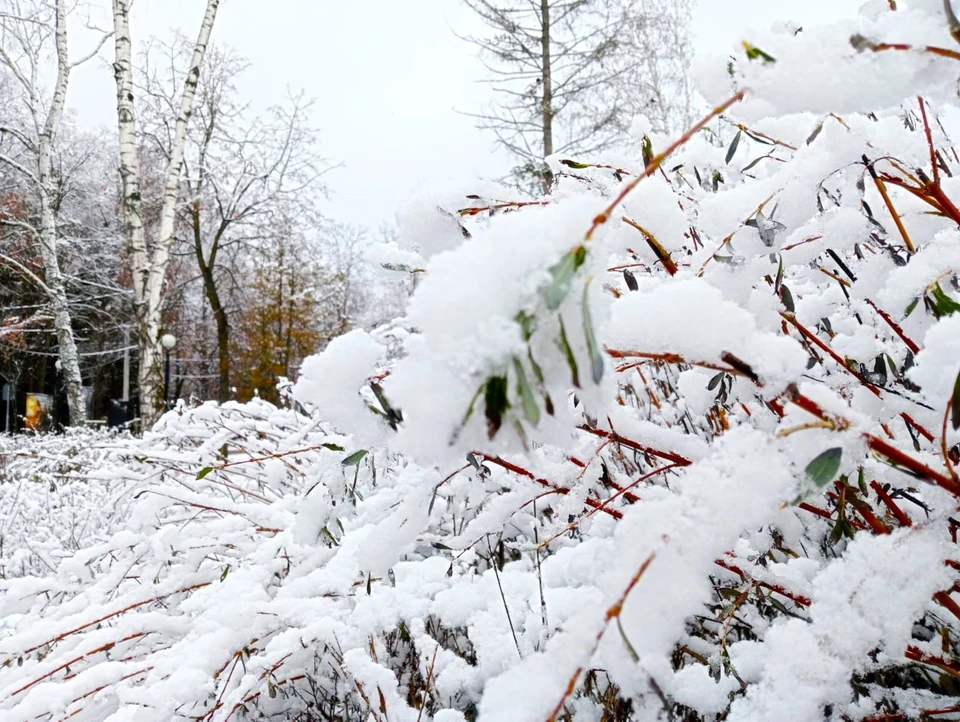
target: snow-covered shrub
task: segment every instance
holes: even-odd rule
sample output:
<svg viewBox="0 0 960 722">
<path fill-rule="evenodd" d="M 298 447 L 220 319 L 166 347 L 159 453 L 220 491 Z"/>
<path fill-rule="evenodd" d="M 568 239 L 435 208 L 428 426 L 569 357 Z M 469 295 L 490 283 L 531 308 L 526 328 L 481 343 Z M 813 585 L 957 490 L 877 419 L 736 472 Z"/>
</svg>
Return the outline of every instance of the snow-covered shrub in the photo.
<svg viewBox="0 0 960 722">
<path fill-rule="evenodd" d="M 168 414 L 150 437 L 104 456 L 88 482 L 122 503 L 103 531 L 52 569 L 0 582 L 0 711 L 13 719 L 140 720 L 227 719 L 528 722 L 638 720 L 908 720 L 956 718 L 960 653 L 956 506 L 960 491 L 960 324 L 957 276 L 960 266 L 959 158 L 941 125 L 960 75 L 960 29 L 939 0 L 872 1 L 856 19 L 825 28 L 784 27 L 750 41 L 733 61 L 705 65 L 702 88 L 719 107 L 678 141 L 639 133 L 637 158 L 551 158 L 559 184 L 548 198 L 521 201 L 488 197 L 427 199 L 404 218 L 404 241 L 424 251 L 423 272 L 404 322 L 375 333 L 351 332 L 305 363 L 294 394 L 308 416 L 262 404 L 210 406 Z"/>
</svg>

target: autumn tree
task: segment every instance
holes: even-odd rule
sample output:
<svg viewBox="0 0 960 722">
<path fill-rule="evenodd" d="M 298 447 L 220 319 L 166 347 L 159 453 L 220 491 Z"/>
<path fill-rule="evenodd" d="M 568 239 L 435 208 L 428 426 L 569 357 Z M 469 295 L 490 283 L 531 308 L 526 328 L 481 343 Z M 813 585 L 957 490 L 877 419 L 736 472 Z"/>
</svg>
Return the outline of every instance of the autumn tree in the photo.
<svg viewBox="0 0 960 722">
<path fill-rule="evenodd" d="M 238 373 L 237 392 L 240 399 L 249 399 L 255 394 L 275 403 L 280 401 L 277 383 L 284 378 L 294 378 L 302 360 L 319 349 L 326 338 L 320 321 L 323 316 L 321 295 L 329 280 L 329 274 L 319 261 L 318 249 L 298 226 L 298 218 L 279 217 L 272 233 L 249 258 L 247 271 L 253 276 L 246 293 L 246 300 L 238 316 L 238 333 L 234 343 L 234 351 Z"/>
</svg>

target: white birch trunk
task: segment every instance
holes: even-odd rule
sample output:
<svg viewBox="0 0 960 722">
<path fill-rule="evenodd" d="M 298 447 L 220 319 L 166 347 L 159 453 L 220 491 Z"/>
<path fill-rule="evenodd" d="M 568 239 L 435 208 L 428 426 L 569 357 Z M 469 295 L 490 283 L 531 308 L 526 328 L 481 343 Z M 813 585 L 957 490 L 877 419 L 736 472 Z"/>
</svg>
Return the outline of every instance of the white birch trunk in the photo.
<svg viewBox="0 0 960 722">
<path fill-rule="evenodd" d="M 45 280 L 49 293 L 59 347 L 59 359 L 68 402 L 70 422 L 72 426 L 82 425 L 86 418 L 86 413 L 78 355 L 73 331 L 66 290 L 57 252 L 57 224 L 54 207 L 57 193 L 56 180 L 53 173 L 53 145 L 62 119 L 70 71 L 67 41 L 66 12 L 63 0 L 57 0 L 55 8 L 57 68 L 56 83 L 50 107 L 38 141 L 38 170 L 40 210 L 39 243 L 45 270 Z"/>
<path fill-rule="evenodd" d="M 118 98 L 118 127 L 120 139 L 120 170 L 122 182 L 124 229 L 130 251 L 136 315 L 138 325 L 140 414 L 146 428 L 158 418 L 161 407 L 162 372 L 159 340 L 164 299 L 165 282 L 174 236 L 174 228 L 188 124 L 191 116 L 200 72 L 216 16 L 219 0 L 207 0 L 206 8 L 187 74 L 184 81 L 165 180 L 158 236 L 151 251 L 147 246 L 141 211 L 141 173 L 133 90 L 132 44 L 129 26 L 129 11 L 132 0 L 113 0 L 116 59 L 114 67 Z"/>
</svg>

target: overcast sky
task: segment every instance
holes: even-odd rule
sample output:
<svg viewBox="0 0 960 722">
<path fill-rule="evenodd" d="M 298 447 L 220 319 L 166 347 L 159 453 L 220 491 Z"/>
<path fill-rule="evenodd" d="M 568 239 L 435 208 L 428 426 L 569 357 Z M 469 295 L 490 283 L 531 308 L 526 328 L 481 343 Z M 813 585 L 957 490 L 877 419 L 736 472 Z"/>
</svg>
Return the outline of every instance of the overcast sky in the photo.
<svg viewBox="0 0 960 722">
<path fill-rule="evenodd" d="M 501 177 L 509 166 L 509 159 L 495 152 L 490 137 L 474 129 L 471 119 L 456 112 L 481 109 L 488 94 L 475 49 L 457 38 L 452 31 L 469 32 L 474 21 L 459 0 L 222 0 L 214 32 L 214 42 L 232 47 L 252 63 L 237 83 L 256 107 L 264 108 L 301 89 L 316 100 L 314 122 L 322 131 L 323 152 L 331 161 L 344 164 L 328 176 L 332 193 L 326 212 L 334 218 L 375 227 L 392 218 L 395 210 L 417 185 L 456 178 Z M 775 20 L 788 18 L 807 25 L 854 14 L 861 0 L 700 0 L 694 19 L 694 37 L 698 52 L 723 53 L 745 38 L 748 28 L 767 28 Z M 114 85 L 108 63 L 112 61 L 112 46 L 106 47 L 102 61 L 80 68 L 73 78 L 69 101 L 82 125 L 115 124 Z M 201 0 L 136 0 L 131 24 L 135 45 L 154 35 L 168 37 L 176 28 L 194 37 L 205 2 Z"/>
</svg>

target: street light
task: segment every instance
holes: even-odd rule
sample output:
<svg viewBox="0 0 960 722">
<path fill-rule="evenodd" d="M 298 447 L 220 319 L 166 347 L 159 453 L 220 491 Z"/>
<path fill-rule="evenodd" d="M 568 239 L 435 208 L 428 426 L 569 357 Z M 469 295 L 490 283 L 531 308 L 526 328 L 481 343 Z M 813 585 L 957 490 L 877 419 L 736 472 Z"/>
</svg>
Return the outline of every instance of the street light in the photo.
<svg viewBox="0 0 960 722">
<path fill-rule="evenodd" d="M 173 334 L 168 333 L 161 336 L 160 341 L 161 345 L 165 350 L 165 384 L 164 391 L 165 409 L 170 410 L 170 352 L 175 347 L 177 340 Z"/>
</svg>

